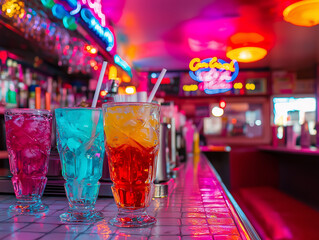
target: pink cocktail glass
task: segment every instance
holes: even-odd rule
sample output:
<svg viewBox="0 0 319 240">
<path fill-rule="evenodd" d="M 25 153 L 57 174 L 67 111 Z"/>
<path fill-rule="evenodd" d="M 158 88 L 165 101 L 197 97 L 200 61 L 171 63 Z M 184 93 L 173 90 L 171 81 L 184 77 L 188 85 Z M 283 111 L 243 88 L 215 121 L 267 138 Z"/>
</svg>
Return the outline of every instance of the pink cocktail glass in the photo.
<svg viewBox="0 0 319 240">
<path fill-rule="evenodd" d="M 8 109 L 5 113 L 6 141 L 9 156 L 10 168 L 12 175 L 12 181 L 17 201 L 16 204 L 10 206 L 8 211 L 12 213 L 23 214 L 35 214 L 44 212 L 48 210 L 48 206 L 42 204 L 41 199 L 47 180 L 46 176 L 48 169 L 48 161 L 51 145 L 51 136 L 52 116 L 51 112 L 46 110 L 24 109 Z"/>
</svg>

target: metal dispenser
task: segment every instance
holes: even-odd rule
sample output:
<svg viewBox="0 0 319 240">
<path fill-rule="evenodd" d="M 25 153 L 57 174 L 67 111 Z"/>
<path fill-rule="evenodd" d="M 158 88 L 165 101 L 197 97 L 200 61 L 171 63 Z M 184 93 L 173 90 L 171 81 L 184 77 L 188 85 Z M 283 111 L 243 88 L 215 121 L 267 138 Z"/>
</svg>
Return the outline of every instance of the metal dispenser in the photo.
<svg viewBox="0 0 319 240">
<path fill-rule="evenodd" d="M 158 159 L 157 163 L 156 176 L 155 183 L 159 183 L 163 182 L 168 181 L 168 174 L 169 170 L 168 155 L 169 151 L 168 150 L 168 131 L 167 124 L 163 123 L 161 123 L 160 126 L 160 145 Z"/>
<path fill-rule="evenodd" d="M 175 173 L 174 170 L 178 165 L 176 155 L 176 130 L 174 114 L 174 106 L 173 102 L 168 102 L 166 103 L 162 103 L 161 106 L 161 122 L 167 124 L 168 132 L 168 139 L 169 159 L 168 158 L 169 166 L 169 173 L 171 177 L 175 177 Z"/>
<path fill-rule="evenodd" d="M 174 110 L 174 106 L 172 102 L 167 103 L 161 103 L 161 114 L 160 137 L 160 147 L 156 172 L 155 187 L 155 193 L 154 197 L 168 197 L 169 189 L 174 181 L 175 174 L 174 170 L 177 165 L 176 162 L 176 143 L 175 120 L 173 117 Z"/>
</svg>

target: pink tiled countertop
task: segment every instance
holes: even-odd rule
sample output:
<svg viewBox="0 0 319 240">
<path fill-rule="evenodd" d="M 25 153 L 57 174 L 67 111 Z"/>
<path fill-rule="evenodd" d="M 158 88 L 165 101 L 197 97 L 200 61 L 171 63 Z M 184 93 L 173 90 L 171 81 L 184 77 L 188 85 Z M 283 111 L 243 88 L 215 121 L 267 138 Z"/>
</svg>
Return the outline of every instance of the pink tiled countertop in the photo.
<svg viewBox="0 0 319 240">
<path fill-rule="evenodd" d="M 11 217 L 7 215 L 7 208 L 14 200 L 14 196 L 4 195 L 0 195 L 0 239 L 15 239 L 19 240 L 48 239 L 60 240 L 63 239 L 87 239 L 91 240 L 100 239 L 114 239 L 118 240 L 122 239 L 177 240 L 200 239 L 223 240 L 254 239 L 259 239 L 253 229 L 227 191 L 220 182 L 219 178 L 204 156 L 200 155 L 189 158 L 187 164 L 180 169 L 175 180 L 175 187 L 168 198 L 162 198 L 153 200 L 148 210 L 149 214 L 157 217 L 157 222 L 153 227 L 129 229 L 114 227 L 108 224 L 108 220 L 116 215 L 117 208 L 112 198 L 98 198 L 96 208 L 102 211 L 105 217 L 104 220 L 91 225 L 68 225 L 60 223 L 59 219 L 59 215 L 67 210 L 67 199 L 63 197 L 43 197 L 43 202 L 49 205 L 50 211 L 44 216 L 19 216 Z"/>
</svg>

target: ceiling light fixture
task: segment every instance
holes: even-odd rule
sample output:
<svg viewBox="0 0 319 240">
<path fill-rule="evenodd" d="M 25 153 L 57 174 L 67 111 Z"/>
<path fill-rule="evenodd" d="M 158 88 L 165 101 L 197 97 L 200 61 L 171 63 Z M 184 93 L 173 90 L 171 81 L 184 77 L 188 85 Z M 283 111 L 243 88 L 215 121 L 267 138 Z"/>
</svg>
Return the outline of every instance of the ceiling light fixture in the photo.
<svg viewBox="0 0 319 240">
<path fill-rule="evenodd" d="M 242 62 L 246 63 L 253 62 L 263 59 L 267 54 L 267 50 L 263 48 L 259 47 L 242 47 L 238 48 L 233 48 L 235 49 L 228 48 L 226 55 L 228 58 L 237 60 L 238 62 Z"/>
<path fill-rule="evenodd" d="M 269 47 L 269 40 L 262 34 L 254 32 L 238 32 L 229 38 L 228 46 L 226 50 L 226 56 L 231 59 L 240 62 L 246 63 L 255 62 L 262 59 L 267 55 Z"/>
<path fill-rule="evenodd" d="M 295 25 L 302 26 L 310 27 L 319 24 L 319 0 L 301 0 L 290 5 L 284 9 L 283 14 L 284 20 Z"/>
</svg>

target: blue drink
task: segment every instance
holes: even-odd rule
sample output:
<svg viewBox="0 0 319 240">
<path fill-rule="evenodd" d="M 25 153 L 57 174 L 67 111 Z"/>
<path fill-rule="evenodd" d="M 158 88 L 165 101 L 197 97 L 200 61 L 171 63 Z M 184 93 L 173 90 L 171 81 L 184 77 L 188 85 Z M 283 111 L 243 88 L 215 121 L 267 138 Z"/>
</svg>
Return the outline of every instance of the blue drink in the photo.
<svg viewBox="0 0 319 240">
<path fill-rule="evenodd" d="M 103 122 L 102 110 L 94 108 L 61 108 L 55 110 L 57 133 L 57 141 L 58 149 L 62 165 L 62 173 L 65 180 L 65 188 L 69 204 L 69 210 L 60 216 L 62 222 L 79 222 L 90 223 L 102 219 L 102 214 L 95 211 L 94 207 L 98 196 L 100 184 L 99 181 L 102 175 L 102 170 L 104 154 L 104 145 Z"/>
</svg>

